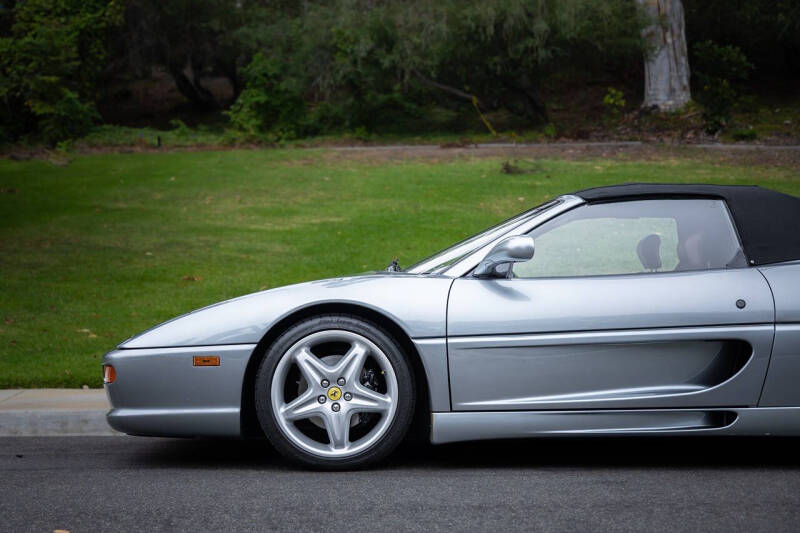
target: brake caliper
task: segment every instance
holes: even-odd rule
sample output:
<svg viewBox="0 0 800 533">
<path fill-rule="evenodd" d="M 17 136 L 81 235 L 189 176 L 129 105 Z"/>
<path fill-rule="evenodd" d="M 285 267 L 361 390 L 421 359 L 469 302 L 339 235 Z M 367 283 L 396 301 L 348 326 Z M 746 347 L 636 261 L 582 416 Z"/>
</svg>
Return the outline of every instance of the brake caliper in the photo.
<svg viewBox="0 0 800 533">
<path fill-rule="evenodd" d="M 383 383 L 383 378 L 380 373 L 372 369 L 363 368 L 360 377 L 360 383 L 366 388 L 378 392 L 380 387 Z M 354 427 L 365 426 L 371 423 L 378 415 L 371 413 L 358 413 L 358 424 Z"/>
</svg>

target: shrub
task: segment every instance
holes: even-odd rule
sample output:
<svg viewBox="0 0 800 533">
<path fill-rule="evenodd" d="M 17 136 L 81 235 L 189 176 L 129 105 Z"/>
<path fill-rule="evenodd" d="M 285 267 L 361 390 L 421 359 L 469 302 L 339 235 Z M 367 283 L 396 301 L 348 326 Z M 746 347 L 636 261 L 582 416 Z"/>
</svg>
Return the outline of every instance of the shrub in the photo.
<svg viewBox="0 0 800 533">
<path fill-rule="evenodd" d="M 294 86 L 283 74 L 281 66 L 278 62 L 258 53 L 244 70 L 244 75 L 247 85 L 227 114 L 235 128 L 254 138 L 262 138 L 271 133 L 285 139 L 296 137 L 298 133 L 298 126 L 307 122 L 307 111 L 303 97 L 302 90 Z"/>
<path fill-rule="evenodd" d="M 747 129 L 741 129 L 735 130 L 731 132 L 731 136 L 734 140 L 739 141 L 752 141 L 758 139 L 758 132 L 752 128 Z"/>
<path fill-rule="evenodd" d="M 614 117 L 618 117 L 626 105 L 626 101 L 622 92 L 612 87 L 609 87 L 607 92 L 603 99 L 603 106 L 610 115 Z"/>
<path fill-rule="evenodd" d="M 106 58 L 106 43 L 109 29 L 121 21 L 121 7 L 113 0 L 28 0 L 14 5 L 9 35 L 0 39 L 0 122 L 10 125 L 5 135 L 14 139 L 30 132 L 53 144 L 61 140 L 75 137 L 87 132 L 99 116 L 94 106 L 95 88 Z"/>
<path fill-rule="evenodd" d="M 182 120 L 178 119 L 173 119 L 169 121 L 170 126 L 172 126 L 172 132 L 176 137 L 185 139 L 195 135 L 196 138 L 196 133 L 186 124 Z"/>
<path fill-rule="evenodd" d="M 38 132 L 45 141 L 52 143 L 78 137 L 88 133 L 94 124 L 100 117 L 93 102 L 82 101 L 78 94 L 66 88 L 62 88 L 58 99 L 39 98 L 28 102 L 29 107 L 38 120 Z"/>
<path fill-rule="evenodd" d="M 739 96 L 734 86 L 735 82 L 746 79 L 753 67 L 738 47 L 734 46 L 720 46 L 711 41 L 705 41 L 695 44 L 694 49 L 695 58 L 694 65 L 694 75 L 700 89 L 695 93 L 695 99 L 703 108 L 703 114 L 706 130 L 712 134 L 719 131 L 729 123 L 731 111 L 738 100 Z"/>
</svg>

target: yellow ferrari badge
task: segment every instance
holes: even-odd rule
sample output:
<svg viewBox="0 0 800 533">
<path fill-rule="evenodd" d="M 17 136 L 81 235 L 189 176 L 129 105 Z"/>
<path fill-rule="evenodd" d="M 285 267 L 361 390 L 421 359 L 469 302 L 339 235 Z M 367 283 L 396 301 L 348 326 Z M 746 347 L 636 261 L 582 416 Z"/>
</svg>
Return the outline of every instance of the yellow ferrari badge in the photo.
<svg viewBox="0 0 800 533">
<path fill-rule="evenodd" d="M 335 401 L 339 400 L 341 397 L 342 393 L 340 388 L 334 386 L 329 389 L 328 390 L 327 395 L 330 400 Z"/>
</svg>

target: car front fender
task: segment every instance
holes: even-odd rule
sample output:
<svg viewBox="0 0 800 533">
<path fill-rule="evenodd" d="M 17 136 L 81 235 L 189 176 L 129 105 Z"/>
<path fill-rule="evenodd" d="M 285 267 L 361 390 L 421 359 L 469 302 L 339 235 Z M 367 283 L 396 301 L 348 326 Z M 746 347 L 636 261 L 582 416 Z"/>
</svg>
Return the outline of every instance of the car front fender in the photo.
<svg viewBox="0 0 800 533">
<path fill-rule="evenodd" d="M 209 306 L 178 317 L 148 330 L 120 344 L 121 349 L 248 344 L 257 344 L 269 329 L 283 318 L 303 308 L 315 305 L 337 303 L 359 305 L 383 314 L 394 321 L 412 338 L 444 337 L 448 291 L 453 280 L 449 277 L 394 274 L 372 274 L 360 276 L 337 278 L 292 285 L 251 294 Z"/>
</svg>

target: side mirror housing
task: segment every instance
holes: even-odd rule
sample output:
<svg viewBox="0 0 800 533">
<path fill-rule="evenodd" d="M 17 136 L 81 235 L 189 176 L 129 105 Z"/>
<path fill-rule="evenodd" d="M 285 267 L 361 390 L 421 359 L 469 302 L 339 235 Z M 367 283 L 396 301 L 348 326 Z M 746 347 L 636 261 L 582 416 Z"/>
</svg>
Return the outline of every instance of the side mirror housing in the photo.
<svg viewBox="0 0 800 533">
<path fill-rule="evenodd" d="M 481 263 L 477 266 L 473 272 L 473 277 L 484 278 L 509 277 L 512 264 L 516 262 L 524 262 L 533 258 L 535 249 L 534 244 L 534 239 L 528 235 L 512 236 L 504 239 L 494 246 Z"/>
</svg>

